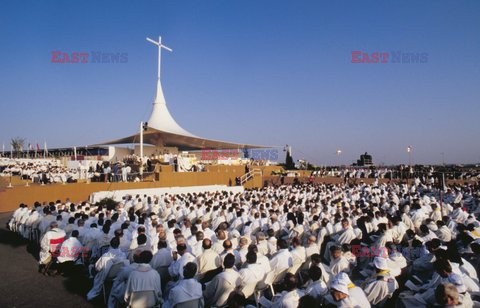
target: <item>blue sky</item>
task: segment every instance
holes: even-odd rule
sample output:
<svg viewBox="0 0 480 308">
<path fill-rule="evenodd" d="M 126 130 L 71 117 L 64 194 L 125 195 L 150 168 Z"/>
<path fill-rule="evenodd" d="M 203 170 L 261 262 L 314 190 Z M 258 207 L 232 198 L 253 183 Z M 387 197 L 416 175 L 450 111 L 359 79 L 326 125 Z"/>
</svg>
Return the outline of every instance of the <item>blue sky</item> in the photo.
<svg viewBox="0 0 480 308">
<path fill-rule="evenodd" d="M 162 65 L 162 83 L 170 112 L 183 127 L 196 135 L 229 141 L 271 145 L 292 145 L 295 159 L 306 159 L 318 164 L 351 163 L 365 150 L 372 154 L 376 163 L 408 163 L 407 146 L 413 145 L 412 161 L 416 163 L 471 163 L 480 161 L 480 144 L 478 140 L 480 129 L 480 1 L 269 1 L 265 0 L 141 1 L 19 1 L 1 0 L 0 5 L 0 141 L 8 146 L 11 137 L 22 136 L 33 144 L 47 142 L 49 147 L 86 145 L 135 133 L 140 121 L 148 119 L 155 90 L 156 66 L 156 49 L 144 39 L 162 35 L 164 43 L 174 49 L 172 53 L 164 53 Z M 351 52 L 356 50 L 369 53 L 397 51 L 428 54 L 428 63 L 351 63 Z M 128 63 L 52 63 L 51 51 L 128 53 Z M 343 149 L 340 158 L 335 155 L 336 149 Z"/>
</svg>

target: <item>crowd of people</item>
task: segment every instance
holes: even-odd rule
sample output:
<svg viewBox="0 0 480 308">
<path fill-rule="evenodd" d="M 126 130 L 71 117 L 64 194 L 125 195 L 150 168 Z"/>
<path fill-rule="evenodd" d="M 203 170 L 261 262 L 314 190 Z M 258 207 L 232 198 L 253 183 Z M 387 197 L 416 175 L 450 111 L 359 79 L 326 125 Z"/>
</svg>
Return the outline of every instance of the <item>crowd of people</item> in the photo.
<svg viewBox="0 0 480 308">
<path fill-rule="evenodd" d="M 273 186 L 238 193 L 224 192 L 153 196 L 125 196 L 122 202 L 104 202 L 97 204 L 64 202 L 36 203 L 32 207 L 22 204 L 14 213 L 8 224 L 9 229 L 40 244 L 39 271 L 45 274 L 63 273 L 67 275 L 80 267 L 92 279 L 92 287 L 87 295 L 88 301 L 103 295 L 107 307 L 145 307 L 156 304 L 165 307 L 320 307 L 479 307 L 480 231 L 479 212 L 480 186 L 476 184 L 455 185 L 441 191 L 427 182 L 418 181 L 407 184 L 308 184 Z"/>
<path fill-rule="evenodd" d="M 18 176 L 25 180 L 29 180 L 33 183 L 47 184 L 52 183 L 70 183 L 75 182 L 80 178 L 81 174 L 79 170 L 65 167 L 60 160 L 50 159 L 28 159 L 22 158 L 20 159 L 0 158 L 0 176 Z"/>
<path fill-rule="evenodd" d="M 322 177 L 338 177 L 348 179 L 362 179 L 366 178 L 385 179 L 405 179 L 420 178 L 424 181 L 431 180 L 438 177 L 440 174 L 444 174 L 445 179 L 456 179 L 467 180 L 472 179 L 476 180 L 480 179 L 480 169 L 476 167 L 448 166 L 402 166 L 388 167 L 378 167 L 374 166 L 358 167 L 334 167 L 322 168 L 311 172 L 313 176 Z"/>
</svg>

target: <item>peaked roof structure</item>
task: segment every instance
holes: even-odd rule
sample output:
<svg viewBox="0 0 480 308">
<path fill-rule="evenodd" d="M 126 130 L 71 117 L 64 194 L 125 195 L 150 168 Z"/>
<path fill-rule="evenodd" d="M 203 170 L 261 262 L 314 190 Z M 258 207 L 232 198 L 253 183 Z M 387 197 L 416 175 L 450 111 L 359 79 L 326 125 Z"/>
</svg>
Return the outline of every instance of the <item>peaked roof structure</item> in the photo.
<svg viewBox="0 0 480 308">
<path fill-rule="evenodd" d="M 180 150 L 217 149 L 268 148 L 268 146 L 264 146 L 226 142 L 202 138 L 194 135 L 181 127 L 174 119 L 171 115 L 167 107 L 162 88 L 160 76 L 161 62 L 161 54 L 162 48 L 172 52 L 170 48 L 162 44 L 160 36 L 158 42 L 151 39 L 147 38 L 148 41 L 158 46 L 158 66 L 156 95 L 153 104 L 153 110 L 149 119 L 147 129 L 143 132 L 144 143 L 160 146 L 176 147 Z M 140 137 L 140 133 L 122 138 L 101 143 L 101 145 L 139 143 Z"/>
</svg>

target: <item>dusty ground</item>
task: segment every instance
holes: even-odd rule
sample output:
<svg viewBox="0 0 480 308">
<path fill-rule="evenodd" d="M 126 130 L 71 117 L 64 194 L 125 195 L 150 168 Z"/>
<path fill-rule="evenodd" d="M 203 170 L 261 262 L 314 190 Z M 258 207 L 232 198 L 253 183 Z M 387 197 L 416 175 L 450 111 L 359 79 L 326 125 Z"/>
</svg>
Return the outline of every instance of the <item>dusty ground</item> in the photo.
<svg viewBox="0 0 480 308">
<path fill-rule="evenodd" d="M 88 287 L 85 283 L 60 276 L 51 277 L 42 275 L 37 272 L 38 268 L 38 264 L 34 254 L 26 241 L 15 233 L 6 230 L 6 225 L 11 213 L 1 213 L 0 219 L 0 307 L 94 307 L 94 305 L 86 301 L 85 296 Z"/>
</svg>

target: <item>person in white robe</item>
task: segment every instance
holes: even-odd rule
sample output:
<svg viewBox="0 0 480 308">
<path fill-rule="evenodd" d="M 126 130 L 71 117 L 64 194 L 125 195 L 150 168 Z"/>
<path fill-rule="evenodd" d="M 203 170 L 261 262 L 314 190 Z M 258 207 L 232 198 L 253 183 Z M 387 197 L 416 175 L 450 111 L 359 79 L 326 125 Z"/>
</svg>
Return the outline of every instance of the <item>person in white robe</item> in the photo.
<svg viewBox="0 0 480 308">
<path fill-rule="evenodd" d="M 326 247 L 324 258 L 328 261 L 326 262 L 330 262 L 331 255 L 330 252 L 330 247 L 335 246 L 340 246 L 343 244 L 350 244 L 351 241 L 357 238 L 357 236 L 354 231 L 348 219 L 342 219 L 341 224 L 342 230 L 338 234 L 333 237 L 333 241 L 329 242 Z"/>
<path fill-rule="evenodd" d="M 114 279 L 108 300 L 107 304 L 108 308 L 113 308 L 125 305 L 124 298 L 126 288 L 126 284 L 130 275 L 130 273 L 134 270 L 139 266 L 138 262 L 138 258 L 140 254 L 140 250 L 138 253 L 134 255 L 134 262 L 123 267 Z"/>
<path fill-rule="evenodd" d="M 447 243 L 451 241 L 452 239 L 452 234 L 451 230 L 447 227 L 444 221 L 443 221 L 440 220 L 436 222 L 438 228 L 436 232 L 435 232 L 437 236 L 443 243 Z"/>
<path fill-rule="evenodd" d="M 303 248 L 301 241 L 299 237 L 294 237 L 291 242 L 292 242 L 293 248 L 290 252 L 292 256 L 292 259 L 293 265 L 291 269 L 288 271 L 294 274 L 295 274 L 302 265 L 306 260 L 306 250 L 304 246 Z"/>
<path fill-rule="evenodd" d="M 281 239 L 277 242 L 278 249 L 277 253 L 270 258 L 270 264 L 272 271 L 274 271 L 276 277 L 290 268 L 293 264 L 293 259 L 291 254 L 288 249 L 288 244 L 285 240 Z"/>
<path fill-rule="evenodd" d="M 405 291 L 399 294 L 398 307 L 424 307 L 427 305 L 434 305 L 436 302 L 435 293 L 435 289 L 439 284 L 446 283 L 453 283 L 459 292 L 468 296 L 467 288 L 461 276 L 452 272 L 452 267 L 449 261 L 445 259 L 440 259 L 435 261 L 435 273 L 430 281 L 426 284 L 421 286 L 417 286 L 409 281 L 406 285 L 411 291 Z"/>
<path fill-rule="evenodd" d="M 206 284 L 206 287 L 203 293 L 203 298 L 204 296 L 206 306 L 213 306 L 220 307 L 224 306 L 227 302 L 228 298 L 231 293 L 235 291 L 239 284 L 240 276 L 238 272 L 233 269 L 235 262 L 235 258 L 231 253 L 225 257 L 223 265 L 224 270 L 213 278 L 210 282 Z"/>
<path fill-rule="evenodd" d="M 203 253 L 198 256 L 196 260 L 197 260 L 198 268 L 197 279 L 203 279 L 204 275 L 209 272 L 218 268 L 222 265 L 222 260 L 217 252 L 214 251 L 211 247 L 211 239 L 204 239 L 202 243 Z"/>
<path fill-rule="evenodd" d="M 110 243 L 111 246 L 109 250 L 100 257 L 95 264 L 95 269 L 97 272 L 94 278 L 94 282 L 92 288 L 87 294 L 87 300 L 91 300 L 100 294 L 103 284 L 105 280 L 109 275 L 110 269 L 114 266 L 120 265 L 121 262 L 124 265 L 128 265 L 129 263 L 125 255 L 119 248 L 120 240 L 114 236 Z"/>
<path fill-rule="evenodd" d="M 174 260 L 170 265 L 168 269 L 168 271 L 170 275 L 174 280 L 177 279 L 182 279 L 183 277 L 183 269 L 186 264 L 192 262 L 196 264 L 196 259 L 192 254 L 187 251 L 187 248 L 185 244 L 181 244 L 177 245 L 177 250 L 178 251 L 173 253 L 173 260 Z"/>
<path fill-rule="evenodd" d="M 370 304 L 367 299 L 366 304 L 353 297 L 350 292 L 352 283 L 348 277 L 345 273 L 341 273 L 334 277 L 330 285 L 330 294 L 326 295 L 324 299 L 325 304 L 329 304 L 336 307 L 347 308 L 369 308 Z"/>
<path fill-rule="evenodd" d="M 390 272 L 386 259 L 382 257 L 375 257 L 373 262 L 375 269 L 375 274 L 371 277 L 366 280 L 362 285 L 364 285 L 364 291 L 366 295 L 369 302 L 373 305 L 377 305 L 382 304 L 387 300 L 392 297 L 393 293 L 398 289 L 398 284 L 394 276 Z"/>
<path fill-rule="evenodd" d="M 59 251 L 58 252 L 57 260 L 60 264 L 68 262 L 76 262 L 81 260 L 82 255 L 86 256 L 86 252 L 88 252 L 84 250 L 84 247 L 77 238 L 79 234 L 77 230 L 73 230 L 70 238 L 69 238 L 63 242 Z"/>
<path fill-rule="evenodd" d="M 56 221 L 52 221 L 49 226 L 51 228 L 47 230 L 40 243 L 39 268 L 40 272 L 45 270 L 48 263 L 52 262 L 52 253 L 56 251 L 60 245 L 64 242 L 66 234 L 63 230 L 58 228 L 58 224 Z"/>
<path fill-rule="evenodd" d="M 264 278 L 266 273 L 262 269 L 260 265 L 256 264 L 257 260 L 257 254 L 253 251 L 249 251 L 246 256 L 246 266 L 239 270 L 239 274 L 238 289 L 243 293 L 246 298 L 250 297 L 253 293 L 258 282 Z"/>
<path fill-rule="evenodd" d="M 297 308 L 301 297 L 304 296 L 304 292 L 298 289 L 297 286 L 298 281 L 295 275 L 291 273 L 287 273 L 284 278 L 283 283 L 286 290 L 275 296 L 272 300 L 273 304 L 272 307 L 279 308 Z"/>
<path fill-rule="evenodd" d="M 344 272 L 349 273 L 350 271 L 350 263 L 343 255 L 341 248 L 336 246 L 332 246 L 331 248 L 330 246 L 331 259 L 329 267 L 329 272 L 334 276 L 341 272 Z"/>
<path fill-rule="evenodd" d="M 152 291 L 155 299 L 155 303 L 153 304 L 158 304 L 162 302 L 162 293 L 160 277 L 157 271 L 151 268 L 149 264 L 151 261 L 153 256 L 151 252 L 147 250 L 141 252 L 138 258 L 138 265 L 130 274 L 126 286 L 124 298 L 125 303 L 130 303 L 130 301 L 134 292 L 139 292 Z"/>
<path fill-rule="evenodd" d="M 439 284 L 435 290 L 435 295 L 437 303 L 441 307 L 470 308 L 474 306 L 472 301 L 470 297 L 466 294 L 460 294 L 456 286 L 452 283 L 443 283 Z"/>
<path fill-rule="evenodd" d="M 197 266 L 194 262 L 189 262 L 184 266 L 182 275 L 183 279 L 179 280 L 175 285 L 170 291 L 168 295 L 167 299 L 162 306 L 164 308 L 172 308 L 176 305 L 180 303 L 188 302 L 194 300 L 200 300 L 203 304 L 203 296 L 202 287 L 200 283 L 194 278 L 196 274 Z"/>
<path fill-rule="evenodd" d="M 157 245 L 158 249 L 156 253 L 153 256 L 152 260 L 150 264 L 153 268 L 157 270 L 160 268 L 169 267 L 170 265 L 173 261 L 172 252 L 170 248 L 168 248 L 166 241 L 162 240 L 160 240 Z"/>
<path fill-rule="evenodd" d="M 310 295 L 315 298 L 319 303 L 328 292 L 328 288 L 326 284 L 322 279 L 322 271 L 319 267 L 315 266 L 311 266 L 308 271 L 309 276 L 311 280 L 307 286 L 305 292 L 306 295 Z"/>
</svg>

